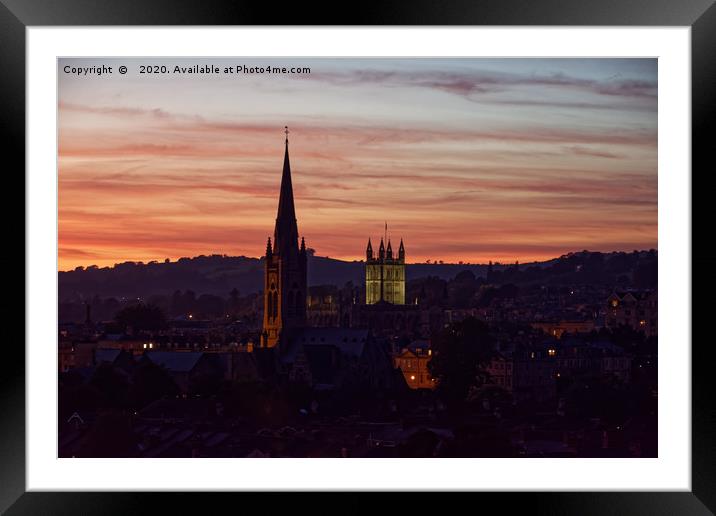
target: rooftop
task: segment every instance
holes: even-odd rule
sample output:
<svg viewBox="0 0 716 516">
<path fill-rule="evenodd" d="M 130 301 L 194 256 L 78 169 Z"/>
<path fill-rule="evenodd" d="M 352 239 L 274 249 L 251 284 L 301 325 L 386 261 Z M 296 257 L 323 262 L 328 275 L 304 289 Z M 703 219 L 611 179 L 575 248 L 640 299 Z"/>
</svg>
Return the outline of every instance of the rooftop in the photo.
<svg viewBox="0 0 716 516">
<path fill-rule="evenodd" d="M 192 370 L 203 355 L 201 352 L 165 351 L 151 351 L 144 354 L 150 361 L 167 369 L 172 372 L 188 372 Z"/>
</svg>

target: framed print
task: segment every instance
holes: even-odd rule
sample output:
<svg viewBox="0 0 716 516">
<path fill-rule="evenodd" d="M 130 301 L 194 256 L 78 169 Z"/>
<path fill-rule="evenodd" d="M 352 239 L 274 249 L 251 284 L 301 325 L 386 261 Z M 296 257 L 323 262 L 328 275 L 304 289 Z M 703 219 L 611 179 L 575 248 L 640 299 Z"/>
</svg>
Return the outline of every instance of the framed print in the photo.
<svg viewBox="0 0 716 516">
<path fill-rule="evenodd" d="M 697 197 L 706 195 L 713 113 L 715 7 L 709 2 L 691 2 L 677 9 L 648 3 L 624 9 L 583 2 L 566 6 L 545 2 L 520 9 L 510 3 L 367 9 L 351 20 L 309 18 L 310 11 L 249 12 L 243 4 L 171 5 L 156 1 L 137 11 L 109 5 L 4 2 L 2 9 L 3 104 L 9 156 L 16 156 L 26 197 L 25 349 L 10 345 L 4 380 L 3 507 L 10 513 L 141 512 L 150 498 L 177 506 L 173 491 L 229 492 L 272 491 L 351 491 L 357 508 L 368 491 L 473 491 L 505 508 L 552 513 L 710 514 L 714 509 L 714 438 L 709 346 L 693 330 L 705 327 L 709 302 L 691 299 L 712 286 L 712 255 L 693 236 L 711 215 Z M 205 492 L 178 508 L 207 503 Z M 18 219 L 8 201 L 7 222 Z"/>
</svg>

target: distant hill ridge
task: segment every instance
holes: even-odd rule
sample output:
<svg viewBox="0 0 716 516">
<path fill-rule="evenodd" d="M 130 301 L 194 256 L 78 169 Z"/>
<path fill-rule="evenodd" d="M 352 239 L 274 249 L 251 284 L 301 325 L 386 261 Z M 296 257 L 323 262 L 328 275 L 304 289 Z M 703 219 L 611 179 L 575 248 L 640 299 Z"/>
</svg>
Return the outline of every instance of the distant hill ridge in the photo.
<svg viewBox="0 0 716 516">
<path fill-rule="evenodd" d="M 202 255 L 192 258 L 181 258 L 177 261 L 151 262 L 124 262 L 111 267 L 79 267 L 71 271 L 58 272 L 59 300 L 81 297 L 147 297 L 154 294 L 169 294 L 177 290 L 192 290 L 198 294 L 202 293 L 225 295 L 235 287 L 243 296 L 263 289 L 263 259 L 243 256 Z M 520 271 L 534 268 L 554 270 L 555 274 L 579 274 L 582 267 L 604 269 L 616 273 L 633 274 L 634 270 L 650 260 L 656 263 L 656 251 L 645 251 L 600 253 L 585 251 L 570 253 L 548 261 L 519 264 Z M 308 259 L 308 279 L 310 285 L 332 284 L 341 286 L 350 281 L 357 285 L 364 281 L 364 263 L 360 261 L 346 261 L 312 255 Z M 418 263 L 407 265 L 407 280 L 430 276 L 448 280 L 463 271 L 470 271 L 477 277 L 487 277 L 488 264 Z M 493 267 L 494 272 L 514 268 L 515 264 L 503 264 L 495 263 Z"/>
</svg>

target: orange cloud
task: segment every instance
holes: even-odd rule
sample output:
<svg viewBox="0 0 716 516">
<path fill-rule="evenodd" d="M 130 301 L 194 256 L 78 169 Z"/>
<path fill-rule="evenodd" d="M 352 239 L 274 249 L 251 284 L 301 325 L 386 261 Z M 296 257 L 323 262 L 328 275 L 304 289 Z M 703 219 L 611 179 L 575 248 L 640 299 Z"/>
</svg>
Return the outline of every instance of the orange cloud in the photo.
<svg viewBox="0 0 716 516">
<path fill-rule="evenodd" d="M 623 118 L 622 111 L 603 112 L 594 117 L 583 114 L 627 102 L 636 113 L 655 103 L 656 83 L 626 79 L 583 80 L 552 73 L 531 78 L 483 74 L 453 74 L 438 78 L 417 74 L 367 74 L 311 76 L 326 87 L 382 84 L 405 95 L 416 89 L 459 100 L 473 109 L 477 95 L 494 109 L 538 109 L 549 117 L 491 119 L 481 113 L 473 118 L 423 120 L 408 114 L 363 117 L 361 104 L 355 107 L 356 116 L 324 114 L 297 117 L 291 125 L 291 157 L 299 230 L 319 255 L 360 260 L 368 237 L 380 235 L 387 219 L 392 236 L 404 237 L 409 261 L 434 260 L 476 262 L 546 259 L 583 248 L 606 251 L 657 247 L 657 133 L 655 124 Z M 226 116 L 188 107 L 182 112 L 159 101 L 132 104 L 131 98 L 105 96 L 86 100 L 61 93 L 59 108 L 59 266 L 62 271 L 80 265 L 108 265 L 129 260 L 149 261 L 212 253 L 260 256 L 273 229 L 283 155 L 281 116 Z M 493 92 L 537 85 L 582 94 L 585 98 L 493 97 Z"/>
</svg>

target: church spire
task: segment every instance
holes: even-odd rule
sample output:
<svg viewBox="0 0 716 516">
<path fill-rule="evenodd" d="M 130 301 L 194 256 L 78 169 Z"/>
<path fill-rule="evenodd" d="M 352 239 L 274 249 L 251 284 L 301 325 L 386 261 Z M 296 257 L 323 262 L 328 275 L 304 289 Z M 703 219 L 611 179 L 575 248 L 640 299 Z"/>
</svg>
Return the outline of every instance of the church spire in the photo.
<svg viewBox="0 0 716 516">
<path fill-rule="evenodd" d="M 278 208 L 274 236 L 274 251 L 286 250 L 297 245 L 298 234 L 293 194 L 290 165 L 288 146 L 288 128 L 285 127 L 286 136 L 285 143 L 285 152 Z"/>
<path fill-rule="evenodd" d="M 366 256 L 368 260 L 372 260 L 373 258 L 373 251 L 371 242 L 370 238 L 369 238 L 366 251 Z"/>
<path fill-rule="evenodd" d="M 262 346 L 270 347 L 288 345 L 293 331 L 303 327 L 306 323 L 307 261 L 308 252 L 304 238 L 299 240 L 293 194 L 288 145 L 288 128 L 286 127 L 285 151 L 278 206 L 273 239 L 268 241 L 264 275 L 264 307 L 263 330 L 261 341 Z"/>
</svg>

